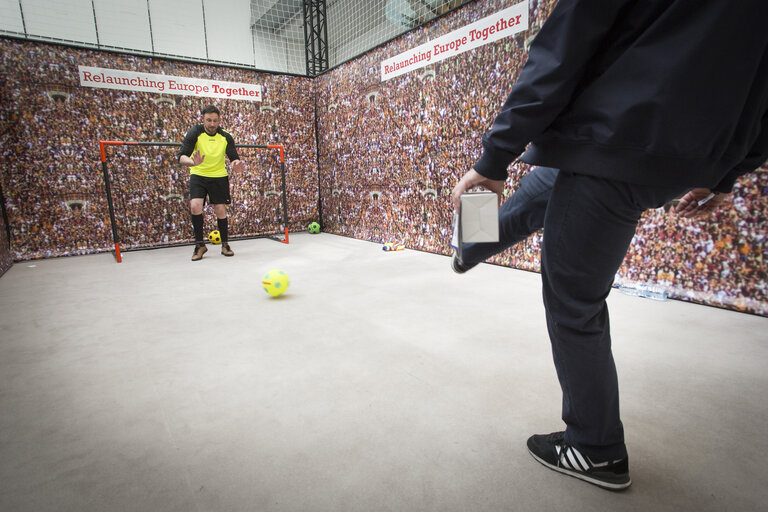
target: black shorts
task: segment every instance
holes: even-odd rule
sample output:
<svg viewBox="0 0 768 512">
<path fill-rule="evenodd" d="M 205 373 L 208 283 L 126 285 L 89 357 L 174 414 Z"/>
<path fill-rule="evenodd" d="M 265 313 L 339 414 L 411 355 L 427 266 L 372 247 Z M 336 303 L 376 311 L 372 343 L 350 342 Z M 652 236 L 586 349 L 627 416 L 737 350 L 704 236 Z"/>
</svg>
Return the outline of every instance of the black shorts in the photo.
<svg viewBox="0 0 768 512">
<path fill-rule="evenodd" d="M 190 199 L 201 198 L 208 198 L 207 202 L 210 204 L 230 204 L 231 202 L 228 177 L 205 177 L 195 174 L 190 174 Z"/>
</svg>

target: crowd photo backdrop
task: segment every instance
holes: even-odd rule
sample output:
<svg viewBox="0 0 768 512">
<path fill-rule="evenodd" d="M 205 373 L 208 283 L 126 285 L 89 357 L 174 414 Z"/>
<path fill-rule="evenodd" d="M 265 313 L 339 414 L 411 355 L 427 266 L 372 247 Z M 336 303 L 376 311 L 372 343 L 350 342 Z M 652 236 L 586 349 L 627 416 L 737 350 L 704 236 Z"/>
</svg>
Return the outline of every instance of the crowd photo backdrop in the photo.
<svg viewBox="0 0 768 512">
<path fill-rule="evenodd" d="M 9 240 L 7 234 L 7 226 L 4 217 L 0 214 L 0 277 L 13 265 L 13 256 L 10 250 Z"/>
<path fill-rule="evenodd" d="M 301 229 L 318 216 L 317 171 L 314 124 L 314 83 L 309 78 L 259 73 L 248 70 L 193 64 L 0 38 L 0 61 L 5 77 L 0 93 L 3 100 L 2 123 L 8 127 L 2 137 L 2 182 L 11 229 L 13 256 L 17 260 L 91 253 L 113 249 L 111 228 L 99 147 L 99 140 L 180 143 L 191 126 L 202 122 L 201 109 L 213 103 L 221 110 L 221 125 L 239 144 L 284 145 L 287 193 L 290 197 L 289 231 Z M 188 170 L 177 163 L 177 147 L 107 146 L 105 150 L 120 247 L 127 249 L 193 241 L 189 211 Z M 232 204 L 228 211 L 232 238 L 283 232 L 280 150 L 243 149 L 238 150 L 247 167 L 243 173 L 230 173 Z M 81 86 L 79 66 L 258 85 L 262 88 L 260 102 L 173 94 Z M 211 206 L 207 205 L 206 230 L 217 229 Z"/>
<path fill-rule="evenodd" d="M 377 242 L 400 242 L 411 248 L 449 255 L 453 212 L 448 199 L 453 186 L 481 155 L 481 137 L 491 126 L 527 58 L 527 47 L 556 2 L 552 0 L 528 1 L 529 30 L 382 82 L 381 62 L 489 16 L 514 4 L 500 0 L 486 0 L 471 3 L 317 78 L 321 200 L 325 231 Z M 732 193 L 732 202 L 707 219 L 681 219 L 670 214 L 669 207 L 645 212 L 615 283 L 656 283 L 668 288 L 670 297 L 768 316 L 768 283 L 765 266 L 768 205 L 768 168 L 740 178 Z M 538 272 L 542 232 L 508 250 L 489 260 L 493 263 Z M 530 167 L 519 162 L 511 165 L 505 195 L 511 194 Z"/>
<path fill-rule="evenodd" d="M 0 271 L 14 261 L 111 251 L 112 238 L 98 140 L 181 142 L 188 128 L 200 120 L 200 108 L 213 102 L 222 110 L 222 126 L 241 144 L 282 144 L 285 148 L 289 231 L 304 230 L 309 222 L 320 219 L 326 232 L 378 243 L 397 242 L 413 249 L 448 255 L 453 215 L 449 191 L 481 154 L 481 135 L 489 129 L 526 60 L 528 46 L 556 2 L 552 0 L 531 0 L 521 4 L 528 14 L 528 29 L 388 79 L 382 77 L 382 62 L 518 4 L 506 0 L 476 0 L 313 79 L 144 57 L 0 37 L 0 61 L 5 79 L 0 87 L 0 145 L 3 163 L 0 174 L 9 220 L 11 251 L 5 252 L 0 228 Z M 616 281 L 654 283 L 665 286 L 673 298 L 768 316 L 768 283 L 765 267 L 768 202 L 768 167 L 740 178 L 731 196 L 731 203 L 706 219 L 681 219 L 671 214 L 668 207 L 645 212 Z M 112 147 L 107 148 L 109 172 L 121 247 L 130 249 L 192 242 L 188 206 L 188 171 L 175 161 L 176 148 Z M 274 151 L 243 150 L 240 156 L 248 162 L 247 172 L 231 174 L 233 201 L 229 213 L 233 239 L 281 231 L 280 167 Z M 79 81 L 79 66 L 260 85 L 261 101 L 205 98 L 197 96 L 83 87 Z M 538 272 L 541 232 L 490 260 L 494 264 Z M 517 162 L 511 165 L 505 195 L 511 194 L 530 166 Z M 211 209 L 206 210 L 206 230 L 216 229 Z"/>
</svg>

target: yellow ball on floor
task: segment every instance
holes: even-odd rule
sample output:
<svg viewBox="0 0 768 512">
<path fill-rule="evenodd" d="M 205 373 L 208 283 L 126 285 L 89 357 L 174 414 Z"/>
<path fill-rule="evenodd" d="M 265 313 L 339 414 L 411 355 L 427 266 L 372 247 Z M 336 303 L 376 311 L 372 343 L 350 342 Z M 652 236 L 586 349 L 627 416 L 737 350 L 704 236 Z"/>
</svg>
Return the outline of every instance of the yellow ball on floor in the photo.
<svg viewBox="0 0 768 512">
<path fill-rule="evenodd" d="M 289 284 L 289 280 L 288 276 L 284 271 L 277 269 L 272 269 L 265 274 L 262 280 L 262 284 L 265 291 L 272 296 L 279 296 L 285 292 Z"/>
</svg>

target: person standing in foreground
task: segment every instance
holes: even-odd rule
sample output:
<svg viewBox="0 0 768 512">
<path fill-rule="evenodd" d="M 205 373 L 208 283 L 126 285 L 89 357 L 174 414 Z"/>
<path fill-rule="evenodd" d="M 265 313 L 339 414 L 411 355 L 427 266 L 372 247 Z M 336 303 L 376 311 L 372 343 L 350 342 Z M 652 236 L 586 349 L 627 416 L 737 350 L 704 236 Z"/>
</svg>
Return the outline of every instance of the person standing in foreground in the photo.
<svg viewBox="0 0 768 512">
<path fill-rule="evenodd" d="M 491 248 L 463 247 L 462 260 L 452 259 L 453 269 L 462 273 L 484 259 L 481 253 L 503 249 L 538 224 L 544 227 L 541 260 L 543 299 L 555 367 L 562 391 L 562 415 L 565 431 L 529 437 L 527 445 L 532 457 L 549 468 L 614 491 L 631 486 L 623 426 L 619 412 L 618 380 L 613 358 L 606 298 L 644 210 L 658 207 L 685 193 L 675 211 L 685 216 L 704 215 L 722 203 L 738 177 L 759 167 L 768 159 L 768 5 L 764 0 L 729 3 L 718 0 L 560 0 L 532 43 L 527 62 L 490 131 L 483 136 L 483 155 L 452 190 L 452 202 L 457 209 L 461 194 L 478 185 L 501 195 L 509 164 L 525 151 L 521 161 L 539 166 L 521 182 L 521 187 L 500 210 L 501 243 Z"/>
<path fill-rule="evenodd" d="M 221 253 L 225 256 L 235 256 L 228 243 L 228 223 L 226 206 L 231 203 L 228 174 L 226 169 L 225 156 L 230 159 L 232 170 L 239 172 L 245 169 L 245 163 L 239 158 L 233 137 L 220 127 L 220 111 L 212 105 L 201 110 L 203 123 L 193 126 L 186 135 L 178 155 L 179 162 L 190 169 L 190 208 L 196 244 L 191 261 L 199 261 L 207 250 L 204 240 L 204 230 L 203 209 L 206 197 L 213 206 L 222 242 Z"/>
</svg>

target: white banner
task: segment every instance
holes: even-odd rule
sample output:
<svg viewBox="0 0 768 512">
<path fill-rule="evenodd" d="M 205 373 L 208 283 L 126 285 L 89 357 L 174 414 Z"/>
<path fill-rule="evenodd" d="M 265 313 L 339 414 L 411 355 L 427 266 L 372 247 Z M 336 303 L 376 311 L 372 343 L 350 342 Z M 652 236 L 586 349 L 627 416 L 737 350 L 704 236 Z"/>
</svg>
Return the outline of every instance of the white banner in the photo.
<svg viewBox="0 0 768 512">
<path fill-rule="evenodd" d="M 262 101 L 262 87 L 259 85 L 156 74 L 113 69 L 79 66 L 80 85 L 90 87 L 170 94 L 240 100 L 256 102 Z"/>
<path fill-rule="evenodd" d="M 528 29 L 528 2 L 524 1 L 431 41 L 401 54 L 383 61 L 381 65 L 381 80 L 384 81 L 426 66 L 434 62 L 438 62 L 492 42 L 518 33 Z"/>
</svg>

